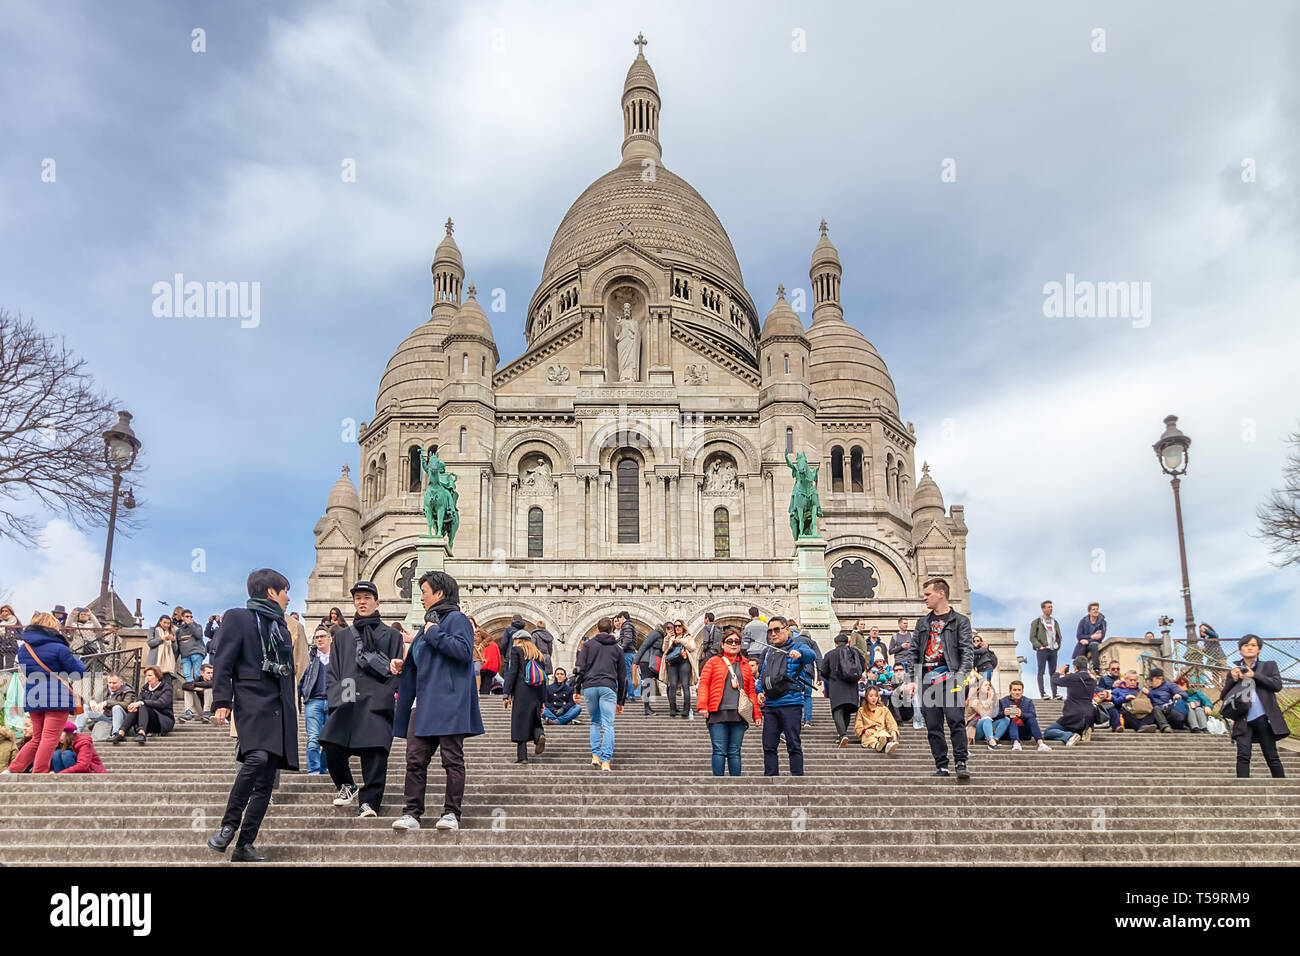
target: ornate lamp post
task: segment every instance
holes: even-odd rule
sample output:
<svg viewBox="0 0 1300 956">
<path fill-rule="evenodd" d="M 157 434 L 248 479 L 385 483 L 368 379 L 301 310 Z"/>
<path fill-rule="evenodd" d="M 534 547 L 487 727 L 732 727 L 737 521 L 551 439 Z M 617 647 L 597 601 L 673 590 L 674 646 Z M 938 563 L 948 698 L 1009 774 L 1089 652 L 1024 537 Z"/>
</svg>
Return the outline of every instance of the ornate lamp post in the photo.
<svg viewBox="0 0 1300 956">
<path fill-rule="evenodd" d="M 107 466 L 113 470 L 113 489 L 99 602 L 99 608 L 109 622 L 113 619 L 112 608 L 109 604 L 109 580 L 119 492 L 122 479 L 122 472 L 130 470 L 136 459 L 141 443 L 130 427 L 132 416 L 129 412 L 119 411 L 119 419 L 115 426 L 102 433 L 105 443 L 105 459 Z M 132 492 L 129 488 L 123 504 L 129 509 L 136 507 Z"/>
<path fill-rule="evenodd" d="M 1185 608 L 1188 648 L 1196 646 L 1196 631 L 1190 595 L 1190 589 L 1180 497 L 1180 477 L 1186 473 L 1191 439 L 1176 427 L 1177 416 L 1169 415 L 1164 419 L 1165 431 L 1153 446 L 1164 473 L 1170 476 L 1174 497 L 1182 578 L 1182 591 Z"/>
</svg>

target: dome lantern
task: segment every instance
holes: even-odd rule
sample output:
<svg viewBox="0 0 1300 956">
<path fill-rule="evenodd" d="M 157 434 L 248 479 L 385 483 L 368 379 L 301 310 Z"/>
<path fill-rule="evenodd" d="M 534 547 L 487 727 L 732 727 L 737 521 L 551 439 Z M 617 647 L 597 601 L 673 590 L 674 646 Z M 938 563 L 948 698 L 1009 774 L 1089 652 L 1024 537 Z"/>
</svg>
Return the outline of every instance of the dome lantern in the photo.
<svg viewBox="0 0 1300 956">
<path fill-rule="evenodd" d="M 655 75 L 644 55 L 643 47 L 649 43 L 639 32 L 634 44 L 638 46 L 638 53 L 626 76 L 621 102 L 624 121 L 624 137 L 622 145 L 622 158 L 624 162 L 649 160 L 654 163 L 660 162 L 662 154 L 659 138 L 660 99 Z"/>
</svg>

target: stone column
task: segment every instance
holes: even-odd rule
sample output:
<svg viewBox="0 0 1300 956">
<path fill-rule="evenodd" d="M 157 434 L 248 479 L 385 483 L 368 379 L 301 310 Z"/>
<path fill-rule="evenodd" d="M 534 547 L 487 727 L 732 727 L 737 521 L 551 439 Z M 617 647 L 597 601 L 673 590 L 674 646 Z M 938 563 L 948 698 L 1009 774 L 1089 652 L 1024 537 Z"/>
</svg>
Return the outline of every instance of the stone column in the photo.
<svg viewBox="0 0 1300 956">
<path fill-rule="evenodd" d="M 512 476 L 509 480 L 508 489 L 508 542 L 506 548 L 506 555 L 512 559 L 520 557 L 517 540 L 518 483 L 518 479 Z"/>
<path fill-rule="evenodd" d="M 485 558 L 490 556 L 491 501 L 491 479 L 490 472 L 486 469 L 481 469 L 479 497 L 480 505 L 479 558 Z"/>
<path fill-rule="evenodd" d="M 833 637 L 832 628 L 835 622 L 831 607 L 829 580 L 825 563 L 826 543 L 823 538 L 799 538 L 796 543 L 796 573 L 798 593 L 798 609 L 797 619 L 802 630 L 807 631 L 820 647 L 831 647 Z"/>
<path fill-rule="evenodd" d="M 446 537 L 432 537 L 428 535 L 421 535 L 417 541 L 417 563 L 412 582 L 417 582 L 422 575 L 429 571 L 443 571 L 448 552 Z M 418 585 L 413 583 L 411 602 L 411 606 L 405 618 L 406 627 L 413 632 L 417 632 L 423 626 L 425 613 L 421 599 L 421 591 Z"/>
</svg>

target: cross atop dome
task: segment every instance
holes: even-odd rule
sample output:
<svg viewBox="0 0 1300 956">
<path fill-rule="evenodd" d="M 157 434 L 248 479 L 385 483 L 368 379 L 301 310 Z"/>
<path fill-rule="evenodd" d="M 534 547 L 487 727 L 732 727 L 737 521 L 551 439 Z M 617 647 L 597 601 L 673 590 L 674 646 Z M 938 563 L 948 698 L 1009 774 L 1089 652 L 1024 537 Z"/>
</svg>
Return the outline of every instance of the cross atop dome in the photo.
<svg viewBox="0 0 1300 956">
<path fill-rule="evenodd" d="M 644 38 L 643 33 L 639 31 L 637 38 L 633 41 L 638 47 L 638 56 L 643 56 L 643 46 L 648 45 L 648 41 Z"/>
<path fill-rule="evenodd" d="M 779 283 L 778 287 L 777 294 L 778 299 L 785 299 L 784 287 L 783 283 Z"/>
<path fill-rule="evenodd" d="M 827 222 L 826 218 L 822 218 L 820 224 L 819 230 L 821 236 L 825 237 L 828 231 Z"/>
<path fill-rule="evenodd" d="M 467 288 L 467 297 L 474 298 L 476 292 L 475 285 L 471 282 Z"/>
<path fill-rule="evenodd" d="M 450 237 L 453 233 L 453 220 L 449 217 L 445 223 L 446 235 Z"/>
</svg>

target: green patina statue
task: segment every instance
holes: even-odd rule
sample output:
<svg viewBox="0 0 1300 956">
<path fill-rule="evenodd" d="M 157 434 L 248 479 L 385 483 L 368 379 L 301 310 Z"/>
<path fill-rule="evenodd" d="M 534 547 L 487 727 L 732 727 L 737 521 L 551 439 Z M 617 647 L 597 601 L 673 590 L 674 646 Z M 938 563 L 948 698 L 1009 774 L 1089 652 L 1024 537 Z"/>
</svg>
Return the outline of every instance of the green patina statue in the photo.
<svg viewBox="0 0 1300 956">
<path fill-rule="evenodd" d="M 449 554 L 454 544 L 454 539 L 459 522 L 458 504 L 458 494 L 456 487 L 457 476 L 447 471 L 436 452 L 430 454 L 421 449 L 421 467 L 426 479 L 423 501 L 423 509 L 430 536 L 446 536 Z"/>
<path fill-rule="evenodd" d="M 799 452 L 792 463 L 787 452 L 785 459 L 792 472 L 794 479 L 794 488 L 788 509 L 791 529 L 795 539 L 818 536 L 817 518 L 824 515 L 820 502 L 816 484 L 818 467 L 809 466 L 805 453 Z"/>
</svg>

